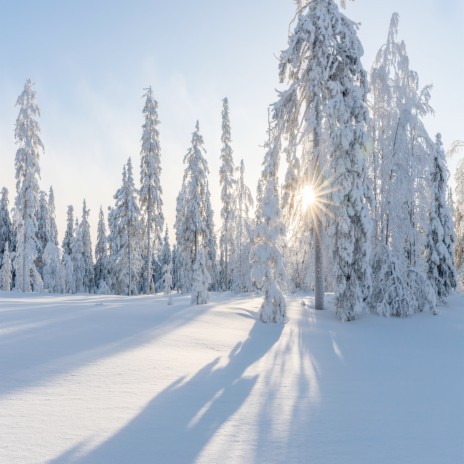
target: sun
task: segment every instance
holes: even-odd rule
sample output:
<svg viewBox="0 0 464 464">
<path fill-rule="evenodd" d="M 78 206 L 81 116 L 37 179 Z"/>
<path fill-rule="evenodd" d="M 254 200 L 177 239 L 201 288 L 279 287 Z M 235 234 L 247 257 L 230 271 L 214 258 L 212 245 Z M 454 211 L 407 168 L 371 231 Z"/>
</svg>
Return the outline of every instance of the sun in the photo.
<svg viewBox="0 0 464 464">
<path fill-rule="evenodd" d="M 312 207 L 315 204 L 316 200 L 316 193 L 312 185 L 307 185 L 302 189 L 301 193 L 302 201 L 304 208 Z"/>
</svg>

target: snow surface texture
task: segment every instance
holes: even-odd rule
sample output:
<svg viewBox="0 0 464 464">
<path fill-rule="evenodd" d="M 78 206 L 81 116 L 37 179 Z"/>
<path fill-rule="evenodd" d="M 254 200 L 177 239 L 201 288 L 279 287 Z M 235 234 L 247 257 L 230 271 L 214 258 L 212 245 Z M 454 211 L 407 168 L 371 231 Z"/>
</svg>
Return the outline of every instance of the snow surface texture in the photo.
<svg viewBox="0 0 464 464">
<path fill-rule="evenodd" d="M 167 306 L 167 296 L 122 297 L 78 295 L 70 296 L 0 293 L 0 463 L 195 463 L 298 463 L 455 464 L 464 462 L 464 296 L 455 294 L 437 317 L 426 311 L 408 319 L 386 318 L 365 314 L 357 322 L 343 323 L 336 319 L 332 300 L 328 297 L 328 310 L 316 312 L 300 304 L 303 295 L 288 296 L 289 321 L 286 325 L 264 324 L 255 320 L 262 297 L 211 294 L 210 304 L 191 307 L 189 296 L 174 295 L 174 306 Z"/>
</svg>

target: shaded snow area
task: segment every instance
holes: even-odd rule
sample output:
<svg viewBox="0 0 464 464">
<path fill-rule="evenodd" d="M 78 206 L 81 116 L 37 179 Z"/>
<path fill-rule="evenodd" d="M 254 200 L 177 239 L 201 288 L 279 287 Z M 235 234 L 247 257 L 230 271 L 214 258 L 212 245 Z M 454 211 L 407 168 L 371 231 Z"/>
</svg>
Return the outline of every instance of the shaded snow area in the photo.
<svg viewBox="0 0 464 464">
<path fill-rule="evenodd" d="M 259 323 L 255 318 L 262 299 L 256 297 L 213 294 L 209 305 L 191 306 L 189 296 L 174 295 L 174 305 L 168 307 L 166 297 L 62 296 L 4 294 L 0 294 L 0 463 L 12 464 L 39 463 L 222 463 L 399 464 L 408 463 L 458 464 L 464 462 L 464 295 L 454 295 L 438 317 L 425 312 L 408 319 L 387 319 L 365 314 L 357 322 L 343 323 L 337 320 L 329 298 L 329 310 L 318 312 L 300 304 L 303 295 L 288 296 L 289 321 L 285 326 Z"/>
</svg>

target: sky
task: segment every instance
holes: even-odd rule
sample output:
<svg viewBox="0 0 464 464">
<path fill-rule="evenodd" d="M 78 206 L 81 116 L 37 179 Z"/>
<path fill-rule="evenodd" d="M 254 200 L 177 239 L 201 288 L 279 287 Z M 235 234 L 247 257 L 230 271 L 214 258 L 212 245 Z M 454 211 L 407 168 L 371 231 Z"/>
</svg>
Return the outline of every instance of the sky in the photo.
<svg viewBox="0 0 464 464">
<path fill-rule="evenodd" d="M 35 83 L 41 115 L 40 123 L 45 151 L 41 158 L 41 188 L 48 191 L 51 184 L 55 192 L 60 241 L 65 227 L 67 205 L 72 204 L 80 217 L 84 197 L 91 210 L 91 225 L 94 238 L 100 205 L 105 209 L 114 203 L 113 196 L 120 184 L 123 165 L 130 155 L 138 174 L 144 88 L 151 85 L 159 105 L 163 198 L 166 221 L 172 233 L 175 216 L 175 199 L 182 183 L 183 162 L 197 118 L 204 138 L 210 172 L 210 183 L 216 226 L 220 225 L 219 168 L 222 98 L 229 97 L 234 156 L 236 165 L 244 158 L 247 182 L 254 193 L 260 172 L 267 124 L 267 106 L 276 100 L 276 88 L 282 88 L 278 81 L 278 58 L 280 51 L 286 48 L 289 26 L 295 14 L 293 0 L 182 0 L 80 1 L 46 0 L 0 0 L 0 186 L 8 187 L 12 206 L 15 192 L 14 159 L 16 150 L 13 131 L 18 109 L 15 104 L 28 76 Z M 461 85 L 464 72 L 464 2 L 460 0 L 358 0 L 348 3 L 345 14 L 359 24 L 359 34 L 365 50 L 364 67 L 369 71 L 377 51 L 386 40 L 391 14 L 396 11 L 400 14 L 399 37 L 406 42 L 411 68 L 418 72 L 421 85 L 433 84 L 432 103 L 436 115 L 427 118 L 426 125 L 431 134 L 441 132 L 446 147 L 457 139 L 464 139 L 464 92 Z M 455 167 L 460 155 L 450 161 L 451 172 Z"/>
</svg>

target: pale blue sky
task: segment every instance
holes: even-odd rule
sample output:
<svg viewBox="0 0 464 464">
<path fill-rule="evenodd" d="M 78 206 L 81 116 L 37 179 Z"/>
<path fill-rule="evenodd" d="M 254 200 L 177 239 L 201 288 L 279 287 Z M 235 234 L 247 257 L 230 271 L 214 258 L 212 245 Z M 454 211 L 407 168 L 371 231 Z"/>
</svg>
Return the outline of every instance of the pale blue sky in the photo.
<svg viewBox="0 0 464 464">
<path fill-rule="evenodd" d="M 173 226 L 175 199 L 182 180 L 182 159 L 188 147 L 195 120 L 199 118 L 211 172 L 210 181 L 218 225 L 218 182 L 221 100 L 226 95 L 230 101 L 233 144 L 236 162 L 244 157 L 248 182 L 254 192 L 263 154 L 261 146 L 265 137 L 267 105 L 275 100 L 275 89 L 278 85 L 276 56 L 285 48 L 289 23 L 295 13 L 292 0 L 180 0 L 176 2 L 156 0 L 108 1 L 0 0 L 0 185 L 10 188 L 10 201 L 14 198 L 14 147 L 13 128 L 17 112 L 14 104 L 27 76 L 35 82 L 42 115 L 40 123 L 46 151 L 42 159 L 42 189 L 54 185 L 57 203 L 59 231 L 64 229 L 66 204 L 72 204 L 80 210 L 82 199 L 86 198 L 91 210 L 92 225 L 95 229 L 99 205 L 113 204 L 112 196 L 120 184 L 122 165 L 130 155 L 138 168 L 142 119 L 143 88 L 151 84 L 159 105 L 165 211 L 169 227 Z M 400 35 L 406 42 L 412 68 L 418 71 L 422 85 L 434 83 L 432 103 L 437 115 L 426 122 L 431 132 L 441 131 L 446 145 L 458 138 L 464 139 L 464 92 L 461 87 L 464 71 L 464 2 L 460 0 L 358 0 L 348 4 L 346 15 L 361 24 L 359 33 L 365 49 L 364 66 L 370 69 L 375 53 L 385 40 L 391 13 L 400 12 Z"/>
</svg>

